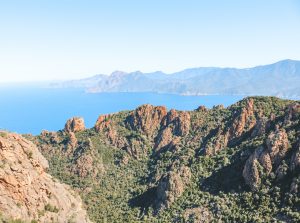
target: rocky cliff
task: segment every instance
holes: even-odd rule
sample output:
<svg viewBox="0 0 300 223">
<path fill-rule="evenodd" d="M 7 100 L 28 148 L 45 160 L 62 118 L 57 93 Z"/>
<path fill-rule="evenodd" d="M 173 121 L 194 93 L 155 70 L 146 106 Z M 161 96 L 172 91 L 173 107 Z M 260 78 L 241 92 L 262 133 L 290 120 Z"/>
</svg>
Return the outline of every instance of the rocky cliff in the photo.
<svg viewBox="0 0 300 223">
<path fill-rule="evenodd" d="M 25 221 L 30 221 L 35 220 L 39 222 L 76 222 L 81 223 L 86 222 L 90 222 L 85 211 L 82 206 L 83 205 L 79 196 L 66 185 L 64 185 L 47 173 L 48 167 L 48 162 L 41 154 L 35 145 L 19 135 L 0 131 L 0 213 L 5 216 L 15 219 L 21 219 Z"/>
</svg>

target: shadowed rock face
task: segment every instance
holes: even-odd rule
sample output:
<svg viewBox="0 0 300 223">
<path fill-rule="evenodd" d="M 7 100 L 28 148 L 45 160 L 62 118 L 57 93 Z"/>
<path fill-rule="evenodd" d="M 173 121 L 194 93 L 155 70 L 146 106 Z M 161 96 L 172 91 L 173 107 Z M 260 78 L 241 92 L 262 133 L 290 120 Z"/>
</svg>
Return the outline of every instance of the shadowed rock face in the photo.
<svg viewBox="0 0 300 223">
<path fill-rule="evenodd" d="M 158 151 L 162 148 L 167 146 L 171 144 L 176 145 L 180 140 L 180 138 L 185 136 L 189 133 L 190 127 L 190 114 L 187 112 L 179 112 L 173 109 L 171 109 L 163 119 L 161 129 L 155 139 L 155 143 L 154 147 L 156 151 Z"/>
<path fill-rule="evenodd" d="M 181 166 L 178 170 L 172 170 L 168 172 L 163 176 L 162 177 L 159 182 L 156 193 L 156 203 L 157 209 L 160 209 L 169 208 L 172 203 L 179 197 L 181 196 L 189 182 L 191 177 L 191 173 L 189 168 L 185 166 Z"/>
<path fill-rule="evenodd" d="M 297 147 L 298 147 L 297 149 L 292 156 L 291 160 L 290 169 L 293 171 L 300 167 L 300 138 L 298 141 Z"/>
<path fill-rule="evenodd" d="M 8 217 L 17 218 L 29 221 L 34 219 L 40 222 L 66 222 L 71 221 L 81 223 L 90 222 L 85 212 L 82 208 L 81 199 L 67 186 L 58 182 L 45 172 L 48 167 L 48 162 L 40 153 L 35 145 L 17 134 L 5 133 L 2 132 L 0 139 L 0 161 L 1 165 L 0 172 L 0 192 L 1 196 L 0 203 L 0 212 Z M 38 214 L 44 212 L 43 216 Z"/>
<path fill-rule="evenodd" d="M 286 110 L 284 122 L 285 125 L 287 125 L 291 123 L 291 121 L 296 120 L 297 120 L 298 117 L 299 119 L 300 113 L 300 103 L 295 102 L 288 106 L 288 108 Z"/>
<path fill-rule="evenodd" d="M 289 146 L 288 138 L 285 130 L 277 130 L 277 131 L 269 135 L 266 141 L 266 147 L 260 147 L 250 156 L 245 165 L 243 172 L 243 176 L 245 180 L 246 184 L 247 184 L 254 190 L 259 188 L 261 181 L 262 174 L 269 175 L 272 170 L 277 168 L 281 161 L 285 156 L 288 150 Z"/>
<path fill-rule="evenodd" d="M 266 133 L 266 131 L 270 126 L 270 120 L 269 120 L 265 117 L 263 117 L 259 119 L 254 127 L 254 128 L 251 134 L 251 137 L 255 137 L 260 136 Z"/>
<path fill-rule="evenodd" d="M 74 117 L 70 119 L 66 122 L 64 130 L 67 132 L 74 132 L 74 133 L 85 130 L 85 126 L 83 118 L 75 117 Z"/>
<path fill-rule="evenodd" d="M 171 127 L 174 135 L 180 136 L 184 136 L 188 134 L 189 133 L 190 125 L 190 114 L 187 112 L 179 112 L 173 109 L 169 111 L 165 118 L 165 125 Z"/>
<path fill-rule="evenodd" d="M 228 128 L 219 127 L 217 131 L 216 137 L 211 141 L 208 143 L 204 149 L 206 155 L 213 155 L 215 154 L 222 149 L 226 147 L 232 141 L 236 140 L 240 137 L 245 133 L 251 130 L 256 124 L 256 119 L 254 113 L 254 101 L 252 98 L 248 98 L 246 102 L 246 106 L 242 108 L 240 112 L 234 116 L 233 120 L 230 122 Z"/>
</svg>

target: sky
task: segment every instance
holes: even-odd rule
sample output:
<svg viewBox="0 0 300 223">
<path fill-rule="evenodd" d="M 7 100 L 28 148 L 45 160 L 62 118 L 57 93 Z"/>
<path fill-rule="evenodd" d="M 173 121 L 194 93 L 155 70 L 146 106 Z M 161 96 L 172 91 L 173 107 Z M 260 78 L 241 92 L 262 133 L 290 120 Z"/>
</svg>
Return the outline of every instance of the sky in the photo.
<svg viewBox="0 0 300 223">
<path fill-rule="evenodd" d="M 109 74 L 117 69 L 128 72 L 140 70 L 144 72 L 161 71 L 169 73 L 193 67 L 213 66 L 230 67 L 251 67 L 257 65 L 268 64 L 284 59 L 291 59 L 300 60 L 300 0 L 294 0 L 186 0 L 76 0 L 0 0 L 0 82 L 57 80 L 76 79 L 91 76 L 97 74 Z"/>
</svg>

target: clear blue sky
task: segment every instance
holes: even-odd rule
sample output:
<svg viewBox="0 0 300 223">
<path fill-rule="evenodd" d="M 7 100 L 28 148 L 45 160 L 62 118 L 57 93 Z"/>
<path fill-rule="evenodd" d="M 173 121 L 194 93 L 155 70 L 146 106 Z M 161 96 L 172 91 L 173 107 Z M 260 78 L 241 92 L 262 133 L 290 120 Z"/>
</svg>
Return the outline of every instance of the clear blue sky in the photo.
<svg viewBox="0 0 300 223">
<path fill-rule="evenodd" d="M 172 72 L 191 67 L 210 66 L 250 67 L 255 65 L 271 63 L 283 59 L 300 59 L 300 0 L 211 0 L 108 0 L 104 1 L 78 0 L 0 0 L 0 82 L 63 79 L 72 79 L 90 76 L 99 73 L 108 74 L 115 70 L 131 71 L 140 70 L 146 72 L 160 70 L 167 72 Z"/>
</svg>

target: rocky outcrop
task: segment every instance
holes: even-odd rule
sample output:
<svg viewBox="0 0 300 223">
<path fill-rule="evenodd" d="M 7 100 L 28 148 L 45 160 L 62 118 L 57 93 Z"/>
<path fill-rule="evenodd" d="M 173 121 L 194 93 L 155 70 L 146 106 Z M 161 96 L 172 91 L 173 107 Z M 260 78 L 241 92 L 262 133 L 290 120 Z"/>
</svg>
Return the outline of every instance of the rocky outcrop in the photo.
<svg viewBox="0 0 300 223">
<path fill-rule="evenodd" d="M 172 130 L 171 128 L 167 128 L 163 130 L 158 136 L 156 140 L 155 146 L 154 147 L 156 151 L 157 151 L 171 143 L 173 139 L 173 135 Z"/>
<path fill-rule="evenodd" d="M 266 142 L 267 151 L 269 155 L 272 162 L 272 165 L 278 166 L 286 154 L 287 153 L 289 144 L 288 137 L 285 130 L 284 129 L 280 130 L 280 129 L 275 132 L 270 134 L 267 139 Z"/>
<path fill-rule="evenodd" d="M 246 105 L 239 111 L 237 111 L 237 113 L 234 117 L 232 121 L 230 122 L 228 127 L 224 129 L 224 127 L 223 126 L 216 128 L 217 132 L 216 136 L 212 138 L 208 141 L 204 147 L 204 153 L 207 155 L 213 155 L 215 154 L 222 149 L 226 147 L 231 143 L 236 141 L 245 133 L 251 130 L 256 124 L 256 119 L 254 113 L 254 99 L 250 98 L 246 100 Z"/>
<path fill-rule="evenodd" d="M 83 210 L 80 198 L 65 185 L 60 183 L 45 172 L 48 167 L 48 162 L 40 153 L 35 145 L 16 134 L 6 133 L 2 133 L 0 137 L 0 212 L 6 216 L 16 219 L 22 219 L 28 221 L 35 220 L 39 222 L 76 222 L 80 223 L 89 222 L 86 212 Z"/>
<path fill-rule="evenodd" d="M 128 143 L 126 139 L 126 138 L 123 137 L 119 135 L 113 122 L 112 121 L 112 115 L 100 115 L 95 125 L 95 130 L 99 133 L 104 134 L 111 144 L 116 147 L 122 149 L 122 148 L 126 148 L 127 145 L 128 147 Z"/>
<path fill-rule="evenodd" d="M 204 149 L 205 155 L 211 156 L 217 154 L 219 151 L 227 146 L 229 138 L 228 132 L 224 133 L 226 134 L 223 133 L 221 128 L 218 128 L 217 132 L 215 136 L 216 137 L 211 138 L 209 142 L 207 143 L 205 148 Z"/>
<path fill-rule="evenodd" d="M 74 133 L 75 132 L 69 132 L 68 134 L 68 138 L 66 151 L 69 153 L 73 152 L 76 148 L 78 144 L 78 141 Z"/>
<path fill-rule="evenodd" d="M 252 136 L 253 138 L 259 136 L 261 136 L 266 133 L 267 129 L 271 128 L 270 127 L 270 120 L 269 120 L 265 117 L 263 117 L 259 119 L 255 125 L 251 134 L 251 138 Z"/>
<path fill-rule="evenodd" d="M 187 112 L 182 112 L 184 111 L 179 112 L 173 109 L 171 109 L 167 114 L 164 121 L 164 125 L 169 127 L 172 128 L 172 131 L 174 135 L 180 136 L 184 136 L 188 134 L 189 133 L 190 125 L 190 114 Z"/>
<path fill-rule="evenodd" d="M 143 133 L 147 136 L 152 137 L 156 131 L 160 128 L 162 120 L 166 116 L 167 112 L 167 111 L 166 107 L 162 106 L 155 106 L 147 104 L 146 104 L 139 107 L 131 113 L 131 114 L 127 119 L 127 121 L 132 130 L 144 132 Z"/>
<path fill-rule="evenodd" d="M 169 208 L 172 203 L 179 197 L 181 196 L 189 182 L 191 177 L 191 172 L 189 168 L 185 166 L 183 166 L 176 170 L 172 170 L 163 175 L 159 182 L 158 187 L 157 185 L 156 196 L 155 205 L 158 210 L 164 209 L 165 208 Z"/>
<path fill-rule="evenodd" d="M 203 105 L 199 106 L 196 110 L 196 111 L 201 112 L 206 112 L 209 110 L 204 106 Z"/>
<path fill-rule="evenodd" d="M 300 170 L 300 139 L 299 137 L 298 142 L 296 146 L 296 149 L 291 158 L 291 160 L 289 168 L 292 173 L 295 173 Z M 300 194 L 300 176 L 298 173 L 298 176 L 295 176 L 292 181 L 290 188 L 290 192 L 298 194 Z"/>
<path fill-rule="evenodd" d="M 177 111 L 173 109 L 171 110 L 170 110 L 162 121 L 162 127 L 157 136 L 155 139 L 155 143 L 154 148 L 157 152 L 158 151 L 162 148 L 167 146 L 171 144 L 175 145 L 176 144 L 180 141 L 180 137 L 186 136 L 189 132 L 190 128 L 190 114 L 187 112 L 177 112 Z"/>
<path fill-rule="evenodd" d="M 95 125 L 95 130 L 98 132 L 100 132 L 110 128 L 111 126 L 111 117 L 112 115 L 107 114 L 105 115 L 101 115 L 99 116 Z"/>
<path fill-rule="evenodd" d="M 285 114 L 284 123 L 285 125 L 289 125 L 293 120 L 299 119 L 300 115 L 300 103 L 296 102 L 291 104 L 287 107 Z"/>
<path fill-rule="evenodd" d="M 285 156 L 289 148 L 289 144 L 287 135 L 285 130 L 277 130 L 277 131 L 269 135 L 266 141 L 266 147 L 260 146 L 262 147 L 257 148 L 253 154 L 247 160 L 243 170 L 243 176 L 247 185 L 249 185 L 251 189 L 255 190 L 259 188 L 261 181 L 262 175 L 270 175 L 271 171 L 276 170 L 282 160 Z"/>
<path fill-rule="evenodd" d="M 76 158 L 75 164 L 72 170 L 73 170 L 74 173 L 78 175 L 78 176 L 83 178 L 89 176 L 87 175 L 91 175 L 93 177 L 94 177 L 98 174 L 97 173 L 98 168 L 94 168 L 96 167 L 92 164 L 94 164 L 94 160 L 92 156 L 88 154 L 84 154 L 77 159 Z"/>
<path fill-rule="evenodd" d="M 239 137 L 246 131 L 250 130 L 256 124 L 256 120 L 254 114 L 254 100 L 251 98 L 249 98 L 246 102 L 246 106 L 242 108 L 242 109 L 239 115 L 234 119 L 232 124 L 230 128 L 229 129 L 229 140 Z"/>
<path fill-rule="evenodd" d="M 295 171 L 296 169 L 300 167 L 300 139 L 299 139 L 297 144 L 297 148 L 296 150 L 292 156 L 290 164 L 290 167 L 291 171 Z"/>
<path fill-rule="evenodd" d="M 66 122 L 64 130 L 66 132 L 75 132 L 73 133 L 79 132 L 85 130 L 85 126 L 83 118 L 75 117 L 74 117 L 70 119 Z"/>
<path fill-rule="evenodd" d="M 52 144 L 58 144 L 61 140 L 57 133 L 58 132 L 53 132 L 45 130 L 44 129 L 41 133 L 41 137 L 44 139 L 46 139 L 46 138 L 50 140 L 48 141 Z"/>
</svg>

